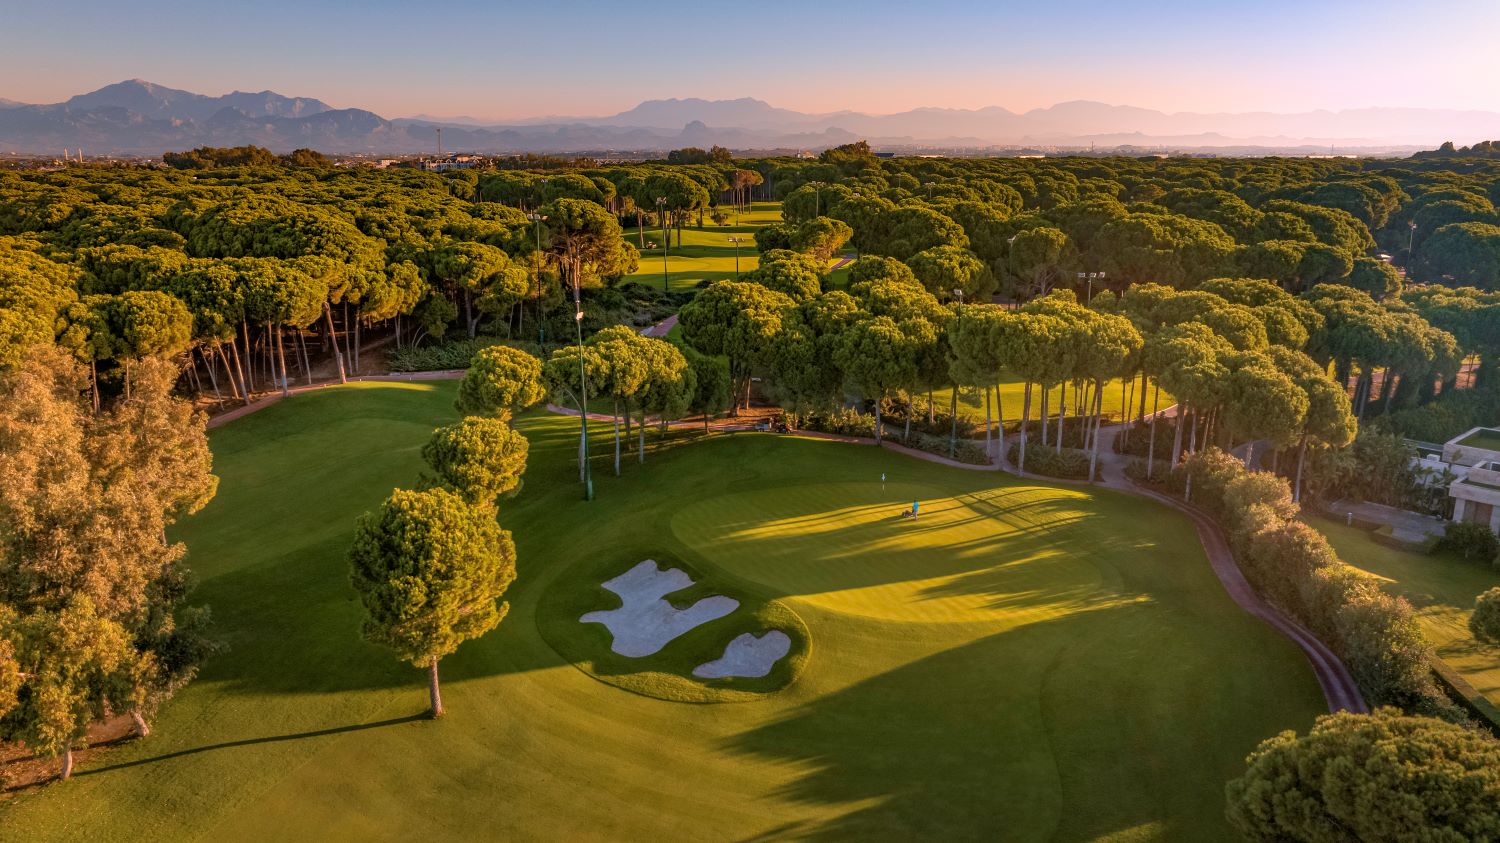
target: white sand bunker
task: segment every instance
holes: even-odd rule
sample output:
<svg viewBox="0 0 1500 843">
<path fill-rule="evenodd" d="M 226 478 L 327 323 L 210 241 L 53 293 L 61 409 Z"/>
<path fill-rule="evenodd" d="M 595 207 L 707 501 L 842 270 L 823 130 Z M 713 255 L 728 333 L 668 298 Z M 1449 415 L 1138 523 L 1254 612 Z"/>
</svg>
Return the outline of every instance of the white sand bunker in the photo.
<svg viewBox="0 0 1500 843">
<path fill-rule="evenodd" d="M 746 633 L 736 637 L 726 646 L 724 654 L 720 659 L 700 665 L 693 670 L 693 675 L 700 678 L 711 679 L 733 677 L 764 677 L 769 673 L 776 662 L 788 654 L 790 647 L 790 638 L 782 631 L 772 630 L 759 637 Z"/>
<path fill-rule="evenodd" d="M 644 560 L 625 573 L 603 583 L 602 587 L 618 595 L 623 603 L 619 609 L 589 612 L 581 616 L 580 622 L 598 622 L 608 628 L 614 639 L 610 649 L 626 657 L 642 657 L 657 653 L 669 642 L 696 627 L 729 614 L 739 607 L 738 600 L 720 595 L 703 598 L 687 608 L 678 610 L 662 597 L 692 585 L 694 580 L 679 568 L 660 570 L 654 560 Z"/>
</svg>

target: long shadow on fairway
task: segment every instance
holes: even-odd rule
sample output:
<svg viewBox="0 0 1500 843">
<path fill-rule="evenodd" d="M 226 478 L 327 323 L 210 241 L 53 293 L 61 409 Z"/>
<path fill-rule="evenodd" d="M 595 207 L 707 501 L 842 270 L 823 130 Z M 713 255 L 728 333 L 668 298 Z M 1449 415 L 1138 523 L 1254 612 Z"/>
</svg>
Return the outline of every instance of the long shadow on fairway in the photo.
<svg viewBox="0 0 1500 843">
<path fill-rule="evenodd" d="M 816 699 L 768 724 L 727 739 L 725 749 L 807 770 L 771 796 L 846 811 L 815 827 L 797 828 L 798 839 L 1084 840 L 1132 830 L 1150 837 L 1228 839 L 1223 820 L 1223 784 L 1242 770 L 1244 757 L 1260 740 L 1286 728 L 1304 728 L 1320 708 L 1296 654 L 1283 647 L 1259 647 L 1255 632 L 1235 619 L 1224 632 L 1205 634 L 1199 620 L 1148 601 L 1096 608 L 1020 627 L 910 663 Z"/>
<path fill-rule="evenodd" d="M 191 748 L 88 770 L 80 771 L 77 775 L 86 776 L 151 764 L 176 758 L 225 749 L 262 744 L 306 739 L 381 728 L 430 719 L 426 712 L 374 722 L 295 733 L 237 740 Z"/>
</svg>

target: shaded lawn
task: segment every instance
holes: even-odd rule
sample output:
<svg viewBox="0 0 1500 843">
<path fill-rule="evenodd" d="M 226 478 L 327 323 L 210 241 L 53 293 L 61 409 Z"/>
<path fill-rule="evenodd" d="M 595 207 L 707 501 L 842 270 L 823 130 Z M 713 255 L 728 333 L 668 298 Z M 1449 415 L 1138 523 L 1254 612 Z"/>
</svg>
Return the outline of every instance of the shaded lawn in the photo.
<svg viewBox="0 0 1500 843">
<path fill-rule="evenodd" d="M 533 446 L 522 496 L 502 503 L 501 522 L 515 532 L 521 568 L 504 625 L 443 661 L 447 718 L 427 721 L 421 672 L 358 640 L 359 614 L 343 560 L 356 516 L 415 478 L 429 428 L 452 419 L 453 383 L 359 384 L 295 396 L 213 432 L 220 497 L 180 529 L 201 582 L 193 600 L 211 604 L 228 649 L 163 711 L 151 738 L 114 748 L 71 782 L 30 791 L 0 808 L 1 837 L 29 840 L 162 839 L 712 839 L 769 837 L 998 839 L 1224 839 L 1222 788 L 1257 742 L 1285 728 L 1306 729 L 1323 705 L 1316 681 L 1295 647 L 1237 609 L 1221 591 L 1186 520 L 1147 502 L 1102 491 L 1052 487 L 932 465 L 873 448 L 749 433 L 658 450 L 613 478 L 601 444 L 594 465 L 598 500 L 583 503 L 572 458 L 578 421 L 531 413 L 519 422 Z M 699 706 L 646 698 L 597 681 L 556 655 L 536 630 L 538 598 L 581 562 L 653 546 L 792 607 L 812 637 L 806 669 L 790 688 L 751 702 Z M 895 517 L 912 495 L 925 499 L 918 522 Z"/>
</svg>

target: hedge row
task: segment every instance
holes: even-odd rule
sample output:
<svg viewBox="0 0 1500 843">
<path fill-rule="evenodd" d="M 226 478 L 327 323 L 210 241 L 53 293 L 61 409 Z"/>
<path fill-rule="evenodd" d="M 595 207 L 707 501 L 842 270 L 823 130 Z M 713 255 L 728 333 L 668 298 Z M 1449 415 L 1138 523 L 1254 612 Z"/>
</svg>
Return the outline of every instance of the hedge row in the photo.
<svg viewBox="0 0 1500 843">
<path fill-rule="evenodd" d="M 1060 451 L 1049 445 L 1041 445 L 1031 440 L 1027 446 L 1025 468 L 1027 472 L 1043 476 L 1071 479 L 1087 478 L 1090 462 L 1090 452 L 1078 448 L 1064 447 Z M 1019 465 L 1019 457 L 1020 445 L 1018 441 L 1010 445 L 1008 452 L 1008 458 L 1013 465 Z"/>
<path fill-rule="evenodd" d="M 1261 595 L 1300 621 L 1343 659 L 1370 705 L 1394 705 L 1408 711 L 1463 722 L 1466 716 L 1434 685 L 1427 657 L 1429 648 L 1409 603 L 1380 589 L 1377 579 L 1344 563 L 1321 533 L 1301 521 L 1286 480 L 1269 472 L 1249 472 L 1240 460 L 1216 448 L 1188 457 L 1167 482 L 1190 491 L 1191 502 L 1210 512 L 1226 530 L 1240 567 Z"/>
</svg>

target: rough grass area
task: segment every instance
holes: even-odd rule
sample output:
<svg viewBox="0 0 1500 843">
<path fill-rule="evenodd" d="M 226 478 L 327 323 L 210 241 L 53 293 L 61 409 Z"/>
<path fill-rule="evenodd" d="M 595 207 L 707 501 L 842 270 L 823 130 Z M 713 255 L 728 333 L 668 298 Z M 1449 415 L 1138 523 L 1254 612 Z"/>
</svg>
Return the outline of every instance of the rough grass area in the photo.
<svg viewBox="0 0 1500 843">
<path fill-rule="evenodd" d="M 1347 563 L 1381 578 L 1387 591 L 1406 597 L 1415 607 L 1421 627 L 1438 655 L 1491 702 L 1500 706 L 1500 646 L 1480 644 L 1473 638 L 1467 626 L 1477 595 L 1500 584 L 1500 571 L 1480 560 L 1465 560 L 1444 554 L 1430 555 L 1377 543 L 1364 529 L 1319 516 L 1308 516 L 1308 522 L 1323 533 Z"/>
<path fill-rule="evenodd" d="M 607 683 L 642 695 L 680 702 L 744 702 L 790 686 L 805 665 L 810 649 L 807 628 L 795 612 L 779 601 L 767 599 L 708 568 L 707 572 L 658 547 L 616 548 L 596 560 L 580 560 L 563 576 L 556 579 L 539 601 L 536 621 L 543 638 L 581 670 Z M 666 595 L 667 602 L 680 610 L 707 596 L 722 595 L 737 599 L 741 605 L 729 615 L 700 625 L 672 641 L 656 654 L 635 659 L 612 652 L 612 634 L 600 623 L 583 623 L 578 619 L 586 612 L 619 608 L 621 599 L 600 585 L 646 559 L 654 559 L 661 569 L 679 568 L 695 580 L 692 586 Z M 693 668 L 721 657 L 728 642 L 742 633 L 762 634 L 774 629 L 787 633 L 792 647 L 765 678 L 738 677 L 708 680 L 692 677 Z"/>
<path fill-rule="evenodd" d="M 594 424 L 596 501 L 583 502 L 574 458 L 578 420 L 531 413 L 518 420 L 532 447 L 523 493 L 500 503 L 500 522 L 515 533 L 520 568 L 503 625 L 442 661 L 446 717 L 428 721 L 423 673 L 358 638 L 360 614 L 344 560 L 356 517 L 420 473 L 419 449 L 434 426 L 452 420 L 453 383 L 371 383 L 298 394 L 212 432 L 220 496 L 181 527 L 200 583 L 192 600 L 212 605 L 218 633 L 230 648 L 163 710 L 150 739 L 124 743 L 82 763 L 74 781 L 28 790 L 0 807 L 0 838 L 7 840 L 344 840 L 629 839 L 1228 840 L 1222 789 L 1258 742 L 1284 729 L 1307 730 L 1324 701 L 1305 659 L 1293 645 L 1234 606 L 1214 576 L 1186 519 L 1143 499 L 938 466 L 876 448 L 766 434 L 723 435 L 654 452 L 616 478 L 606 469 L 605 424 Z M 795 683 L 732 705 L 686 705 L 632 693 L 577 669 L 539 634 L 540 601 L 587 565 L 669 554 L 739 594 L 782 603 L 804 621 L 814 648 Z M 914 497 L 923 501 L 919 520 L 898 517 Z"/>
</svg>

